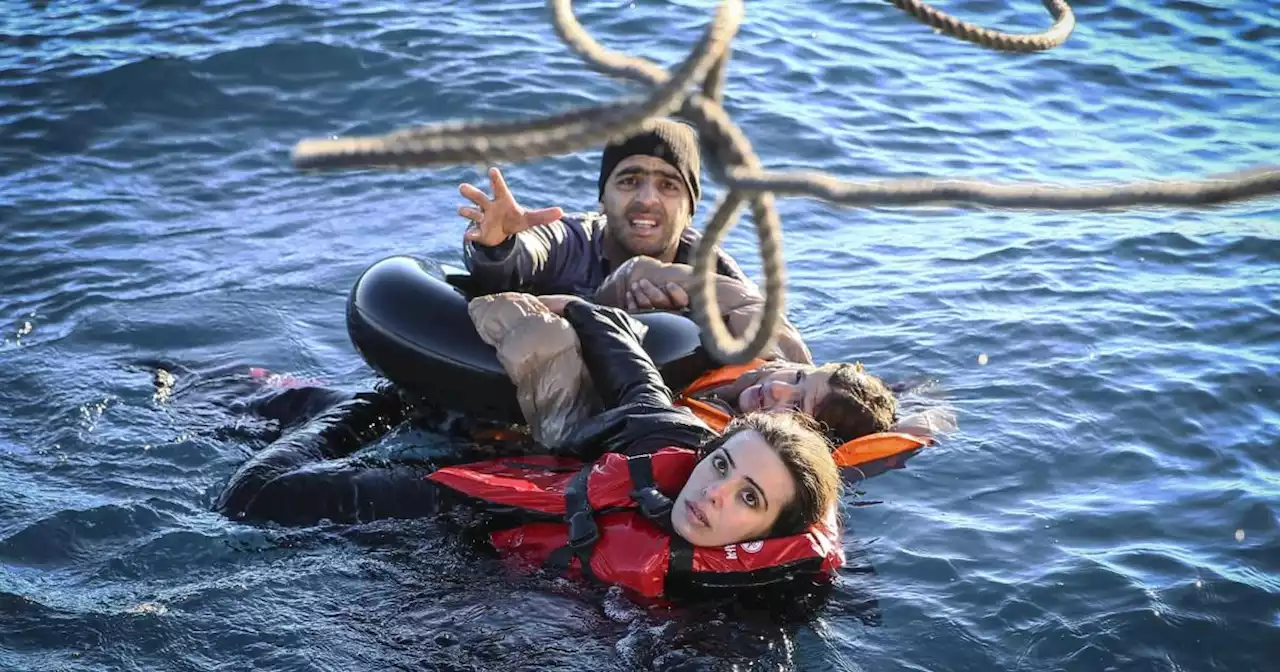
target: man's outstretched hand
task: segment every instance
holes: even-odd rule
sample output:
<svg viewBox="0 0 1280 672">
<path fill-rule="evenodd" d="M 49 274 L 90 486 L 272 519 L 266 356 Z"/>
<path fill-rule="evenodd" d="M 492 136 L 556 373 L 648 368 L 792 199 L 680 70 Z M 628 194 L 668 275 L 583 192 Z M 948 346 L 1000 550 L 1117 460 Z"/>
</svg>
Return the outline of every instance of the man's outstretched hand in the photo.
<svg viewBox="0 0 1280 672">
<path fill-rule="evenodd" d="M 471 184 L 463 184 L 458 188 L 461 194 L 477 207 L 463 206 L 458 209 L 459 214 L 475 223 L 464 234 L 464 239 L 480 245 L 489 246 L 499 245 L 509 237 L 529 228 L 549 224 L 563 217 L 563 210 L 558 207 L 545 208 L 536 210 L 526 210 L 517 203 L 507 186 L 498 168 L 492 167 L 488 172 L 493 198 L 489 198 L 483 191 Z"/>
</svg>

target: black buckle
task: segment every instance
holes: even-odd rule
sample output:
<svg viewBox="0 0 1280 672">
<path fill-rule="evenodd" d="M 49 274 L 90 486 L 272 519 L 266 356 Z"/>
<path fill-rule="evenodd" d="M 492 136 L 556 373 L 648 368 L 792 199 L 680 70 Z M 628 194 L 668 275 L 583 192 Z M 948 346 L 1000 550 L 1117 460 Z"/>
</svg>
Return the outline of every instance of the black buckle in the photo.
<svg viewBox="0 0 1280 672">
<path fill-rule="evenodd" d="M 569 537 L 567 545 L 577 550 L 588 549 L 598 541 L 599 537 L 598 527 L 590 513 L 585 511 L 579 511 L 569 516 Z"/>
<path fill-rule="evenodd" d="M 673 506 L 672 500 L 654 487 L 647 487 L 631 492 L 630 496 L 638 505 L 643 515 L 647 518 L 651 519 L 663 518 L 669 514 Z"/>
</svg>

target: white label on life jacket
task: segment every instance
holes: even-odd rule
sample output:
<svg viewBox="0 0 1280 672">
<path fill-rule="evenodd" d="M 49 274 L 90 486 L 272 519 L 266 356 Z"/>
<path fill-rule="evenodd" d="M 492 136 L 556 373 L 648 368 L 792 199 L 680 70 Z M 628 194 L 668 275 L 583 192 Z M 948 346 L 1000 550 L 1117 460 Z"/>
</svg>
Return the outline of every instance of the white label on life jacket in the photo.
<svg viewBox="0 0 1280 672">
<path fill-rule="evenodd" d="M 737 560 L 736 546 L 735 544 L 731 544 L 724 547 L 725 554 L 728 560 Z"/>
<path fill-rule="evenodd" d="M 748 553 L 753 554 L 757 553 L 763 548 L 764 542 L 761 540 L 746 542 L 741 545 L 742 550 Z"/>
</svg>

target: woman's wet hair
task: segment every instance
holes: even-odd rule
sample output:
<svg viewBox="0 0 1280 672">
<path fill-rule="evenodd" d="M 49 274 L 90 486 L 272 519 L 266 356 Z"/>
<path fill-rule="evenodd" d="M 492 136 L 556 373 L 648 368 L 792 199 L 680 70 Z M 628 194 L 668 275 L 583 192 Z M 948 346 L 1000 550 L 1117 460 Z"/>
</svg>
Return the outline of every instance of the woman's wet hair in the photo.
<svg viewBox="0 0 1280 672">
<path fill-rule="evenodd" d="M 840 444 L 866 435 L 889 431 L 894 423 L 897 410 L 897 401 L 892 391 L 881 379 L 866 372 L 862 364 L 858 363 L 830 363 L 818 369 L 830 373 L 829 382 L 830 391 L 814 411 L 814 417 L 824 428 L 829 438 L 835 443 Z"/>
<path fill-rule="evenodd" d="M 720 436 L 703 445 L 699 451 L 700 460 L 721 448 L 728 440 L 741 431 L 753 430 L 760 434 L 773 449 L 791 474 L 795 485 L 795 497 L 781 510 L 767 537 L 780 537 L 801 533 L 811 525 L 824 518 L 837 501 L 842 487 L 839 473 L 831 454 L 832 446 L 813 418 L 803 413 L 785 412 L 754 412 L 734 419 Z"/>
</svg>

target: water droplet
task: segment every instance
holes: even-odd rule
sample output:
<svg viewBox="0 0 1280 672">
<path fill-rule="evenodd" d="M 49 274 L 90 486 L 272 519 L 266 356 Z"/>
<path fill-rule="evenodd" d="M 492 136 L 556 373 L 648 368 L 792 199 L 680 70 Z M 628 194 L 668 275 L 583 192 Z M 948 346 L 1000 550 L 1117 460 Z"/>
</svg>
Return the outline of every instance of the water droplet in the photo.
<svg viewBox="0 0 1280 672">
<path fill-rule="evenodd" d="M 1243 529 L 1237 529 L 1235 532 L 1235 538 L 1237 542 L 1243 542 L 1245 538 L 1245 533 Z"/>
<path fill-rule="evenodd" d="M 988 363 L 989 359 L 987 353 L 982 353 L 978 356 L 977 361 L 980 366 L 984 366 Z"/>
</svg>

